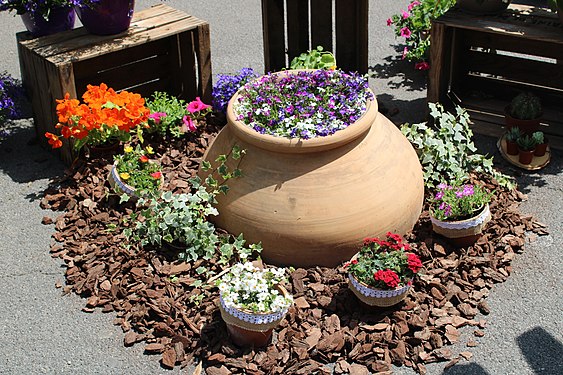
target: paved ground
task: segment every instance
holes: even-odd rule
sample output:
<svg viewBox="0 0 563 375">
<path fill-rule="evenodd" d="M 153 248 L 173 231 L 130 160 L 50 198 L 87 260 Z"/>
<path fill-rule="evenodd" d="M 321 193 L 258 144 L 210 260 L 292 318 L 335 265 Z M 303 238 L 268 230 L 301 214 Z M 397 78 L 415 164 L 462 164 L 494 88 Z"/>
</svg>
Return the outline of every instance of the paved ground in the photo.
<svg viewBox="0 0 563 375">
<path fill-rule="evenodd" d="M 85 302 L 74 296 L 62 296 L 55 284 L 63 279 L 63 269 L 58 261 L 51 259 L 48 252 L 50 236 L 54 228 L 39 224 L 43 216 L 52 214 L 39 209 L 38 200 L 50 178 L 62 173 L 63 166 L 47 152 L 33 144 L 34 130 L 30 121 L 24 120 L 14 125 L 12 136 L 0 145 L 0 374 L 191 374 L 191 369 L 167 371 L 160 368 L 156 357 L 143 355 L 141 346 L 125 349 L 122 344 L 123 336 L 120 330 L 112 325 L 113 316 L 99 313 L 88 314 L 80 311 Z M 529 195 L 529 200 L 522 207 L 523 211 L 537 216 L 539 220 L 549 225 L 551 234 L 527 245 L 525 253 L 517 257 L 514 263 L 514 272 L 507 282 L 494 288 L 488 301 L 492 311 L 487 318 L 489 325 L 483 338 L 479 338 L 472 360 L 452 367 L 446 374 L 563 374 L 563 333 L 562 324 L 563 299 L 559 257 L 563 242 L 563 178 L 561 152 L 554 152 L 552 163 L 539 173 L 522 173 L 497 160 L 500 166 L 517 176 L 521 189 Z M 214 73 L 233 73 L 244 67 L 251 67 L 259 71 L 263 70 L 260 0 L 221 1 L 217 0 L 171 1 L 167 4 L 211 22 L 212 61 Z M 396 123 L 418 121 L 422 118 L 425 105 L 425 77 L 412 70 L 412 66 L 397 60 L 392 32 L 385 25 L 385 19 L 405 7 L 407 0 L 378 0 L 370 2 L 370 64 L 373 68 L 372 88 L 378 93 L 378 99 L 390 108 L 398 107 L 399 113 L 391 119 Z M 0 58 L 0 68 L 19 78 L 19 67 L 14 33 L 24 29 L 20 19 L 7 14 L 0 14 L 0 44 L 3 48 Z M 478 137 L 478 145 L 482 150 L 495 154 L 494 139 Z M 471 337 L 471 332 L 465 332 L 461 343 L 452 349 L 457 352 L 467 350 L 464 345 Z M 429 374 L 442 374 L 444 364 L 428 365 Z M 154 0 L 138 0 L 137 10 L 159 2 Z M 397 369 L 398 374 L 413 374 L 412 369 Z"/>
</svg>

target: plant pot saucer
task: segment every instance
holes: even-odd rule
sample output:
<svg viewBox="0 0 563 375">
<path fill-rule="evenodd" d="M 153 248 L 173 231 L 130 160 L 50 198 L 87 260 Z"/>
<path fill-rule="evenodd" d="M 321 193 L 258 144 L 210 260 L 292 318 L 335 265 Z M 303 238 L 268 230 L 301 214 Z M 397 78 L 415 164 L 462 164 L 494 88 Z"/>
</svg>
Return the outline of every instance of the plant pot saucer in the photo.
<svg viewBox="0 0 563 375">
<path fill-rule="evenodd" d="M 519 162 L 519 155 L 509 155 L 506 151 L 506 133 L 497 141 L 497 146 L 502 156 L 510 163 L 520 168 L 527 170 L 538 170 L 543 168 L 549 163 L 551 158 L 551 153 L 548 145 L 545 155 L 540 157 L 536 156 L 533 157 L 532 162 L 528 165 L 523 164 Z"/>
</svg>

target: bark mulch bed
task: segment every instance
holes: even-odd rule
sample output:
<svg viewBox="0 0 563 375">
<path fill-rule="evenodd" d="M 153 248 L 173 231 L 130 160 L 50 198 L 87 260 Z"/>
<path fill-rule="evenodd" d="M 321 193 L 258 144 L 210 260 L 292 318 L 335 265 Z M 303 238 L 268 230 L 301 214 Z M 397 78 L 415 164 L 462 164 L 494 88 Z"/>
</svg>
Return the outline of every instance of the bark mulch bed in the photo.
<svg viewBox="0 0 563 375">
<path fill-rule="evenodd" d="M 66 264 L 66 287 L 58 283 L 65 293 L 73 292 L 87 299 L 84 312 L 100 311 L 117 313 L 114 323 L 123 327 L 125 346 L 143 342 L 146 353 L 162 355 L 161 365 L 168 368 L 200 362 L 209 375 L 236 373 L 260 374 L 361 373 L 391 371 L 391 364 L 409 366 L 424 375 L 426 362 L 450 361 L 449 365 L 471 357 L 470 349 L 455 356 L 447 345 L 460 341 L 461 327 L 472 326 L 474 336 L 482 336 L 487 322 L 477 315 L 490 313 L 486 298 L 494 284 L 505 281 L 511 272 L 511 261 L 523 248 L 527 230 L 539 235 L 547 234 L 543 225 L 519 213 L 518 204 L 524 197 L 519 191 L 507 191 L 490 181 L 484 182 L 497 192 L 490 206 L 493 218 L 481 240 L 470 248 L 454 249 L 432 233 L 428 212 L 424 211 L 414 231 L 406 237 L 415 245 L 425 267 L 404 303 L 385 309 L 369 309 L 361 305 L 348 288 L 344 269 L 322 268 L 295 269 L 288 289 L 295 297 L 295 304 L 276 331 L 273 342 L 263 349 L 241 349 L 231 343 L 218 309 L 217 288 L 191 286 L 197 277 L 195 269 L 202 265 L 219 272 L 214 262 L 180 263 L 170 253 L 159 249 L 128 246 L 122 233 L 123 221 L 134 208 L 131 204 L 119 204 L 119 197 L 108 194 L 107 176 L 112 159 L 91 159 L 77 164 L 62 178 L 52 183 L 41 202 L 41 207 L 62 212 L 54 221 L 56 231 L 53 235 L 52 256 L 61 258 Z M 180 140 L 151 140 L 164 166 L 165 189 L 183 193 L 189 190 L 187 179 L 195 174 L 204 151 L 219 127 L 208 124 L 207 130 Z M 204 297 L 199 305 L 193 303 L 202 292 Z M 42 222 L 49 225 L 53 220 L 46 216 Z M 467 346 L 477 345 L 470 337 Z"/>
</svg>

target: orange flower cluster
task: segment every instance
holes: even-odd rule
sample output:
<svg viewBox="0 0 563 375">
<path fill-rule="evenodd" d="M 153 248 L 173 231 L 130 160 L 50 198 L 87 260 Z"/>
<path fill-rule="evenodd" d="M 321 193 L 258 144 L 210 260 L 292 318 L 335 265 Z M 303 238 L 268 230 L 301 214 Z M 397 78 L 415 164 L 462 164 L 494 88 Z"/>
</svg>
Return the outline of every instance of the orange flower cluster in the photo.
<svg viewBox="0 0 563 375">
<path fill-rule="evenodd" d="M 147 122 L 150 111 L 145 105 L 144 99 L 138 94 L 122 91 L 118 93 L 103 83 L 98 86 L 88 85 L 87 90 L 82 97 L 84 102 L 82 105 L 78 99 L 71 99 L 68 92 L 63 100 L 57 100 L 57 113 L 59 123 L 55 126 L 61 129 L 61 135 L 65 138 L 73 138 L 79 141 L 75 144 L 79 148 L 87 143 L 102 143 L 111 137 L 122 138 L 121 136 L 130 132 L 132 128 Z M 61 147 L 62 143 L 57 135 L 48 132 L 45 134 L 53 148 Z"/>
</svg>

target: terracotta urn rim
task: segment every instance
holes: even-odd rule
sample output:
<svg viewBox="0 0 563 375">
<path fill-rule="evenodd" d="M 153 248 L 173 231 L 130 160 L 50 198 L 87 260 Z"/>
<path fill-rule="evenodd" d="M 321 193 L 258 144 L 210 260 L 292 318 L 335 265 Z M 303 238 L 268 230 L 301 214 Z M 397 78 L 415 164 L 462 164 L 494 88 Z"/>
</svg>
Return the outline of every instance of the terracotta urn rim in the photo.
<svg viewBox="0 0 563 375">
<path fill-rule="evenodd" d="M 374 93 L 368 88 L 373 95 L 373 99 L 367 101 L 366 110 L 358 120 L 344 129 L 339 130 L 332 135 L 307 139 L 279 137 L 267 134 L 261 134 L 256 131 L 242 122 L 236 119 L 233 106 L 239 96 L 240 88 L 233 96 L 229 102 L 227 109 L 227 125 L 236 137 L 244 141 L 260 148 L 277 152 L 288 153 L 304 153 L 321 151 L 336 148 L 348 143 L 367 133 L 371 127 L 378 113 L 378 105 Z M 301 70 L 289 70 L 273 73 L 274 74 L 292 74 Z"/>
</svg>

